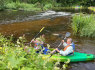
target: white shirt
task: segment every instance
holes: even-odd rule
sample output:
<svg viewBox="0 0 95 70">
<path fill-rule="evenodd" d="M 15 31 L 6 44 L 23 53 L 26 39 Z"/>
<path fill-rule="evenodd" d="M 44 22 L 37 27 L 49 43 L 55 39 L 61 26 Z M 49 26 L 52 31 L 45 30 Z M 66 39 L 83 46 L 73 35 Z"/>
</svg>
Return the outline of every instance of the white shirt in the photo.
<svg viewBox="0 0 95 70">
<path fill-rule="evenodd" d="M 69 55 L 67 54 L 73 53 L 73 48 L 74 47 L 70 46 L 65 50 L 66 51 L 60 50 L 60 54 L 64 56 Z M 68 44 L 66 42 L 63 43 L 63 44 L 65 48 Z M 70 45 L 72 45 L 71 43 Z"/>
</svg>

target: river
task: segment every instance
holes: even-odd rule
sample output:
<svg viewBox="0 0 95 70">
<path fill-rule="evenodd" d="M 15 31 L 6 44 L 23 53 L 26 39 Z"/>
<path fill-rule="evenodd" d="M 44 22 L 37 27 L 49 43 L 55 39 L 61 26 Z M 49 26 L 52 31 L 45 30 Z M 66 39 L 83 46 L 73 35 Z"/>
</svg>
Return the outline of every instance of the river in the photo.
<svg viewBox="0 0 95 70">
<path fill-rule="evenodd" d="M 49 11 L 37 13 L 38 12 L 34 12 L 18 11 L 4 11 L 0 12 L 0 33 L 1 33 L 6 36 L 8 36 L 12 34 L 14 35 L 14 37 L 18 38 L 18 37 L 23 35 L 24 33 L 25 35 L 25 36 L 28 41 L 28 42 L 39 32 L 42 27 L 46 27 L 45 28 L 42 32 L 41 34 L 45 34 L 46 42 L 50 44 L 52 46 L 50 47 L 56 48 L 59 44 L 61 40 L 58 36 L 54 36 L 57 34 L 63 34 L 61 35 L 65 36 L 66 32 L 71 32 L 71 37 L 75 43 L 76 47 L 76 51 L 90 54 L 95 54 L 95 42 L 94 44 L 95 40 L 95 39 L 88 38 L 82 37 L 77 37 L 72 34 L 71 23 L 72 15 L 74 15 L 76 13 L 85 13 L 89 14 L 93 13 L 93 12 L 86 9 L 71 9 L 67 10 L 69 9 L 65 9 L 63 10 Z M 70 67 L 69 70 L 95 70 L 95 62 L 93 61 L 89 61 L 91 62 L 82 62 L 74 63 L 70 63 Z M 61 47 L 62 49 L 62 46 Z"/>
</svg>

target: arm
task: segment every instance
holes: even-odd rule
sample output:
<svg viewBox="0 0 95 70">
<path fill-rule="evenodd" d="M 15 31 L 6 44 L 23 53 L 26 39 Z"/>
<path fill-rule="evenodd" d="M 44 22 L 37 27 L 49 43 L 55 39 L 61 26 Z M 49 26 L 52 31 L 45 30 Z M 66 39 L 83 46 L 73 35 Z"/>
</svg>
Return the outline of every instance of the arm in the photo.
<svg viewBox="0 0 95 70">
<path fill-rule="evenodd" d="M 64 47 L 68 45 L 67 44 L 63 39 L 62 42 Z"/>
</svg>

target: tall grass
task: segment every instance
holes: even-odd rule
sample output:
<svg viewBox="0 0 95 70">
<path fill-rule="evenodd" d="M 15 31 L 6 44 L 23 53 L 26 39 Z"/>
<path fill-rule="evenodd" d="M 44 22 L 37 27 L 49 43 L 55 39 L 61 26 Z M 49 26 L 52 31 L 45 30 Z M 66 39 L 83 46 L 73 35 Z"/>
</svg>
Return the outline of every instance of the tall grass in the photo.
<svg viewBox="0 0 95 70">
<path fill-rule="evenodd" d="M 93 15 L 80 14 L 78 15 L 74 15 L 72 19 L 72 25 L 73 33 L 76 35 L 90 37 L 95 37 L 95 15 L 91 14 Z"/>
<path fill-rule="evenodd" d="M 45 10 L 52 9 L 52 4 L 48 3 L 50 4 L 47 3 L 43 8 Z"/>
<path fill-rule="evenodd" d="M 50 0 L 44 1 L 46 0 L 41 1 L 43 0 L 39 1 L 35 0 L 37 1 L 33 0 L 28 1 L 30 0 L 26 1 L 18 0 L 0 0 L 0 10 L 5 9 L 11 9 L 15 10 L 13 9 L 18 10 L 32 11 L 40 11 L 52 9 L 53 6 L 56 5 L 55 2 L 56 4 L 55 0 L 54 2 Z M 52 2 L 53 2 L 53 3 L 52 4 Z"/>
<path fill-rule="evenodd" d="M 37 4 L 33 4 L 21 3 L 18 2 L 14 3 L 16 2 L 12 2 L 7 4 L 6 3 L 6 8 L 9 9 L 24 10 L 27 11 L 41 11 L 41 8 L 37 7 Z"/>
<path fill-rule="evenodd" d="M 53 5 L 51 3 L 47 3 L 43 6 L 44 5 L 39 3 L 31 4 L 26 3 L 14 2 L 10 2 L 12 3 L 7 3 L 6 6 L 7 9 L 12 9 L 19 10 L 32 11 L 40 11 L 45 10 L 52 9 Z"/>
</svg>

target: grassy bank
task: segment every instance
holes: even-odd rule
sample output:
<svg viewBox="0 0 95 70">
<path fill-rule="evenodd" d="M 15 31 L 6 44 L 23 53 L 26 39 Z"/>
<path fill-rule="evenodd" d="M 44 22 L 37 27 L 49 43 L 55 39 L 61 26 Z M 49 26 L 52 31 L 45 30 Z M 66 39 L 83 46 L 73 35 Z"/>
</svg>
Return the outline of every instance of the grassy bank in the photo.
<svg viewBox="0 0 95 70">
<path fill-rule="evenodd" d="M 41 1 L 43 0 L 39 1 L 38 0 L 36 1 L 29 1 L 31 2 L 26 1 L 26 2 L 18 0 L 14 1 L 15 0 L 7 0 L 9 1 L 5 0 L 4 2 L 4 0 L 0 3 L 1 5 L 0 6 L 0 10 L 10 9 L 13 10 L 18 10 L 31 11 L 44 11 L 52 9 L 81 9 L 84 7 L 81 5 L 76 6 L 78 5 L 63 5 L 63 4 L 58 2 L 58 3 L 55 1 L 48 0 L 46 1 Z"/>
<path fill-rule="evenodd" d="M 13 2 L 11 3 L 6 4 L 6 9 L 21 10 L 30 11 L 41 11 L 41 8 L 35 6 L 38 6 L 36 4 L 32 4 L 22 3 L 17 3 Z"/>
<path fill-rule="evenodd" d="M 58 10 L 65 9 L 82 9 L 86 7 L 80 6 L 72 6 L 70 7 L 53 7 L 54 10 Z"/>
<path fill-rule="evenodd" d="M 6 9 L 6 7 L 9 9 L 14 8 L 15 10 L 15 6 L 17 10 L 19 7 L 22 11 L 22 8 L 24 10 L 28 10 L 30 11 L 34 10 L 32 11 L 36 10 L 34 11 L 39 11 L 39 7 L 42 7 L 40 8 L 41 10 L 52 9 L 51 7 L 70 7 L 74 6 L 74 8 L 80 8 L 82 6 L 88 7 L 89 6 L 95 6 L 95 4 L 94 0 L 84 0 L 86 1 L 80 0 L 82 1 L 74 0 L 0 0 L 0 9 Z M 25 4 L 22 6 L 21 6 L 23 3 Z M 37 5 L 34 7 L 34 6 L 36 3 Z M 29 6 L 27 8 L 24 6 Z M 20 2 L 21 5 L 18 5 Z M 11 5 L 10 7 L 8 6 Z M 16 5 L 15 4 L 16 2 Z M 25 5 L 26 4 L 28 5 Z M 31 9 L 32 8 L 34 9 Z"/>
<path fill-rule="evenodd" d="M 0 10 L 4 10 L 9 9 L 14 10 L 18 10 L 31 11 L 42 11 L 50 9 L 54 6 L 52 5 L 54 4 L 46 2 L 44 3 L 37 2 L 33 3 L 22 2 L 16 1 L 17 2 L 11 1 L 4 1 L 4 0 L 1 2 L 0 0 Z"/>
<path fill-rule="evenodd" d="M 12 37 L 7 37 L 7 38 L 0 34 L 0 70 L 61 70 L 66 68 L 67 66 L 65 63 L 62 68 L 61 68 L 57 66 L 60 65 L 60 60 L 59 60 L 56 62 L 51 61 L 50 63 L 49 58 L 45 59 L 47 60 L 43 60 L 41 56 L 42 54 L 35 53 L 35 49 L 30 46 L 26 46 L 24 43 L 26 42 L 25 37 L 18 37 L 20 38 L 16 40 L 18 41 L 13 41 L 13 37 L 11 36 Z"/>
<path fill-rule="evenodd" d="M 51 8 L 52 8 L 52 4 L 45 4 L 45 6 L 43 6 L 39 3 L 32 4 L 24 3 L 18 3 L 13 2 L 6 4 L 5 8 L 8 9 L 19 10 L 32 11 L 42 11 L 47 10 Z"/>
<path fill-rule="evenodd" d="M 74 15 L 72 19 L 72 25 L 73 33 L 76 35 L 88 37 L 95 37 L 95 15 L 91 14 L 93 15 L 80 14 L 78 15 Z"/>
</svg>

